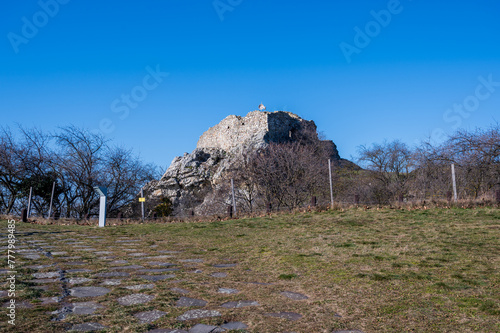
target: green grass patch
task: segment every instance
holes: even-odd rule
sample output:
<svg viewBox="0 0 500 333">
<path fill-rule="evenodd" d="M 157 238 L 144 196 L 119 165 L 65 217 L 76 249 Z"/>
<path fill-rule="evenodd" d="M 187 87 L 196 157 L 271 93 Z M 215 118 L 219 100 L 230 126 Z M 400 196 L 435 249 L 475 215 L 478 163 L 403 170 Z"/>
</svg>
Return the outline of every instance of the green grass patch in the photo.
<svg viewBox="0 0 500 333">
<path fill-rule="evenodd" d="M 249 324 L 248 332 L 331 332 L 335 330 L 357 329 L 367 332 L 498 332 L 500 311 L 500 270 L 498 258 L 500 251 L 500 211 L 494 208 L 464 209 L 366 209 L 360 207 L 352 209 L 210 222 L 129 225 L 98 228 L 93 226 L 17 224 L 20 241 L 39 240 L 68 252 L 67 257 L 80 256 L 74 261 L 85 261 L 90 273 L 74 273 L 71 277 L 88 277 L 94 281 L 77 286 L 99 286 L 103 279 L 95 278 L 95 273 L 109 270 L 109 262 L 96 260 L 97 256 L 72 246 L 56 244 L 55 240 L 75 239 L 90 244 L 97 251 L 111 251 L 116 260 L 128 260 L 127 265 L 147 265 L 143 257 L 165 255 L 157 250 L 180 251 L 164 261 L 177 263 L 182 270 L 174 272 L 179 283 L 157 282 L 153 290 L 140 291 L 155 296 L 154 302 L 134 307 L 122 307 L 115 298 L 133 293 L 122 286 L 148 283 L 136 277 L 134 273 L 108 295 L 88 300 L 100 303 L 106 307 L 94 316 L 70 316 L 61 322 L 52 322 L 50 312 L 57 310 L 59 305 L 42 305 L 40 298 L 58 296 L 61 291 L 56 284 L 45 292 L 29 282 L 34 272 L 51 272 L 53 266 L 41 270 L 27 269 L 26 265 L 51 264 L 52 260 L 44 256 L 37 260 L 20 260 L 18 267 L 17 300 L 30 302 L 34 308 L 18 309 L 16 327 L 9 327 L 4 319 L 0 324 L 0 332 L 66 332 L 72 325 L 88 321 L 97 321 L 110 328 L 110 332 L 144 332 L 158 328 L 190 330 L 194 322 L 177 322 L 176 318 L 186 310 L 173 306 L 180 296 L 169 289 L 176 287 L 192 290 L 188 297 L 209 300 L 208 308 L 220 311 L 223 316 L 201 320 L 203 324 L 218 325 L 224 322 L 241 321 Z M 154 309 L 168 313 L 154 324 L 141 324 L 133 317 L 134 313 Z M 220 303 L 244 299 L 255 300 L 262 306 L 232 310 L 221 308 Z M 267 317 L 264 313 L 283 311 L 298 312 L 304 316 L 296 322 Z M 228 277 L 215 280 L 210 273 L 221 272 L 212 265 L 237 261 L 238 266 L 227 269 Z M 285 290 L 303 293 L 310 298 L 302 301 L 290 301 L 278 293 Z M 204 258 L 198 266 L 203 273 L 193 274 L 195 268 L 176 260 Z M 228 296 L 216 293 L 221 286 L 240 290 L 240 294 Z M 131 243 L 117 250 L 121 236 L 141 240 L 137 244 Z M 125 247 L 135 248 L 147 255 L 139 257 L 130 256 Z M 1 220 L 0 226 L 6 236 L 7 222 Z M 5 256 L 0 258 L 0 265 L 7 267 Z M 98 241 L 91 241 L 94 236 L 103 237 Z M 74 269 L 80 266 L 68 266 L 64 269 Z"/>
</svg>

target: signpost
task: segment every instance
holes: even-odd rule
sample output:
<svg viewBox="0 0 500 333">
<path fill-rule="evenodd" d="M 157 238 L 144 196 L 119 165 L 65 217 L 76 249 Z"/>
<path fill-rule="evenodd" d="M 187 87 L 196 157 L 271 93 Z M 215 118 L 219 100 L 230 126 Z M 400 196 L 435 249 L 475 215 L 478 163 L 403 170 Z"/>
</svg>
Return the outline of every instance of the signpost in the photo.
<svg viewBox="0 0 500 333">
<path fill-rule="evenodd" d="M 97 186 L 93 188 L 99 193 L 100 197 L 99 221 L 99 227 L 105 227 L 106 217 L 106 206 L 107 188 L 105 187 L 97 187 Z"/>
</svg>

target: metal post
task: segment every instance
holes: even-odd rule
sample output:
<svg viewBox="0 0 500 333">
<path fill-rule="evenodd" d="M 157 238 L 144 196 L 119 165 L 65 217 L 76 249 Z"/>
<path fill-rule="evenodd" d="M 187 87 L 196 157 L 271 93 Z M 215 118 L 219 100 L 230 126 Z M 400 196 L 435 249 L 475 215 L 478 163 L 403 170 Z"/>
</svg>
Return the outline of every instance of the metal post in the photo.
<svg viewBox="0 0 500 333">
<path fill-rule="evenodd" d="M 330 208 L 333 208 L 333 190 L 332 177 L 331 160 L 329 159 L 328 158 L 329 175 L 330 191 L 331 203 Z"/>
<path fill-rule="evenodd" d="M 50 218 L 51 216 L 52 206 L 53 202 L 53 198 L 55 189 L 55 184 L 57 183 L 53 182 L 53 186 L 51 196 L 49 208 L 48 217 L 46 218 Z"/>
<path fill-rule="evenodd" d="M 232 205 L 234 210 L 234 214 L 235 216 L 237 212 L 236 211 L 235 193 L 234 186 L 234 181 L 232 177 L 231 179 L 232 196 L 232 201 L 233 205 Z"/>
<path fill-rule="evenodd" d="M 454 164 L 451 164 L 452 177 L 453 189 L 454 197 L 454 201 L 456 202 L 458 201 L 457 190 L 456 184 L 455 169 Z"/>
<path fill-rule="evenodd" d="M 28 201 L 27 214 L 27 218 L 31 217 L 30 216 L 31 206 L 32 190 L 32 187 L 30 187 L 29 197 Z"/>
<path fill-rule="evenodd" d="M 143 222 L 144 220 L 144 200 L 141 200 L 141 218 Z M 143 189 L 142 187 L 141 190 L 141 199 L 144 198 Z"/>
</svg>

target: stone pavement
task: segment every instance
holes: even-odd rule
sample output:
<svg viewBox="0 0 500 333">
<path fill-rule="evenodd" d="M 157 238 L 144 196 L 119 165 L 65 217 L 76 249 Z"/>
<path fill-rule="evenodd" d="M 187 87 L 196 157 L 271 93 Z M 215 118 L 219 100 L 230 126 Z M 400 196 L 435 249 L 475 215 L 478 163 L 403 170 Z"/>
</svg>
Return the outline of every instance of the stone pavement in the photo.
<svg viewBox="0 0 500 333">
<path fill-rule="evenodd" d="M 27 308 L 48 307 L 53 321 L 68 323 L 68 330 L 79 332 L 106 331 L 115 328 L 103 319 L 117 311 L 131 323 L 142 324 L 147 328 L 142 332 L 198 333 L 221 332 L 253 332 L 251 323 L 246 322 L 242 311 L 258 311 L 261 321 L 280 320 L 290 323 L 304 319 L 304 315 L 291 310 L 294 302 L 309 302 L 311 297 L 296 290 L 275 290 L 275 283 L 260 281 L 249 268 L 244 271 L 248 281 L 243 281 L 234 274 L 235 270 L 241 269 L 238 260 L 225 259 L 215 263 L 203 257 L 203 249 L 195 249 L 169 242 L 168 246 L 153 244 L 146 239 L 125 237 L 106 238 L 69 233 L 40 233 L 35 232 L 18 235 L 17 251 L 18 267 L 30 271 L 20 278 L 30 284 L 31 288 L 41 290 L 46 297 L 19 303 L 18 306 Z M 249 299 L 242 290 L 249 287 L 263 289 L 264 294 L 273 289 L 268 296 L 279 300 L 282 311 L 269 311 L 273 307 L 263 302 Z M 165 326 L 161 319 L 172 316 L 169 326 Z M 0 300 L 7 301 L 6 291 L 0 291 Z M 362 332 L 355 330 L 338 332 Z M 1 246 L 5 248 L 6 241 Z"/>
</svg>

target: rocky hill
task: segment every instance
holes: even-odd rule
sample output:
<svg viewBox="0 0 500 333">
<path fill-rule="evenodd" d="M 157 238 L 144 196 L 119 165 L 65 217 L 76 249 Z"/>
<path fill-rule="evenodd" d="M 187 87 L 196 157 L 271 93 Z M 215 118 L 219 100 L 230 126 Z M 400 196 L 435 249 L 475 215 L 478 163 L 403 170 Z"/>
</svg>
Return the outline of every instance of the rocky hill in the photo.
<svg viewBox="0 0 500 333">
<path fill-rule="evenodd" d="M 154 201 L 162 197 L 168 197 L 173 205 L 175 215 L 201 215 L 222 214 L 230 202 L 227 190 L 221 195 L 221 189 L 226 189 L 230 178 L 228 174 L 235 166 L 235 162 L 239 156 L 264 148 L 271 142 L 279 143 L 300 140 L 313 140 L 323 145 L 328 149 L 328 154 L 334 162 L 339 164 L 343 162 L 334 143 L 328 140 L 319 140 L 314 121 L 305 120 L 293 113 L 281 111 L 270 112 L 253 111 L 248 113 L 245 117 L 230 115 L 219 123 L 202 134 L 194 151 L 175 158 L 160 180 L 149 183 L 145 188 L 146 195 Z"/>
</svg>

